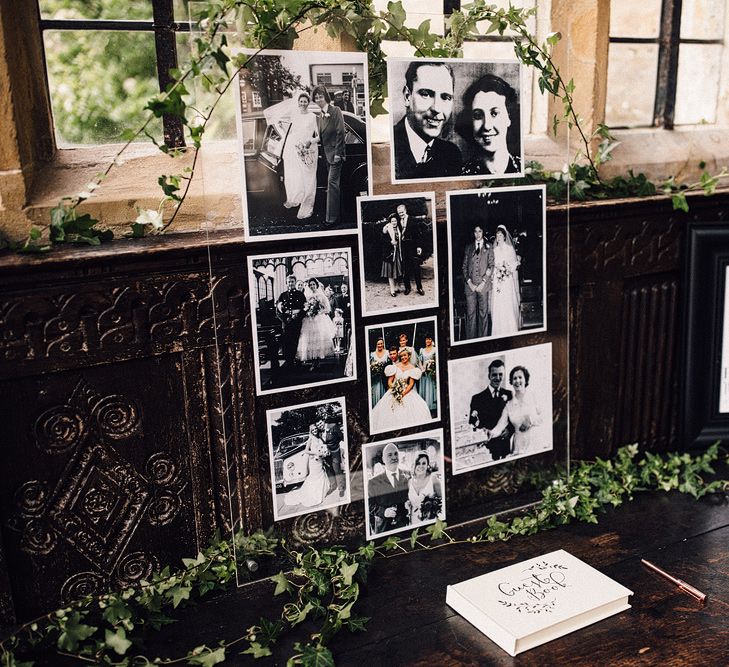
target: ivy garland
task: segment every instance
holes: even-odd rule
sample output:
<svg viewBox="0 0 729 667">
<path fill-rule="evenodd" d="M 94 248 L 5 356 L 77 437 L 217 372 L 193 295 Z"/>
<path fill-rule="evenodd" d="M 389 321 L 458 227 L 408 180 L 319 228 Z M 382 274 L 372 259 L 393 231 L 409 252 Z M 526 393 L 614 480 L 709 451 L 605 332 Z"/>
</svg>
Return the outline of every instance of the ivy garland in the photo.
<svg viewBox="0 0 729 667">
<path fill-rule="evenodd" d="M 353 550 L 340 547 L 293 549 L 283 540 L 259 531 L 250 536 L 236 534 L 231 541 L 218 538 L 195 558 L 183 559 L 183 567 L 173 573 L 169 567 L 153 575 L 149 582 L 103 595 L 87 597 L 18 627 L 14 634 L 0 642 L 0 667 L 31 667 L 35 656 L 53 651 L 82 663 L 123 667 L 182 664 L 209 667 L 225 661 L 235 651 L 258 658 L 271 655 L 275 642 L 306 619 L 318 625 L 306 643 L 297 643 L 287 666 L 331 667 L 335 660 L 327 645 L 340 630 L 363 631 L 369 619 L 356 614 L 356 605 L 370 565 L 377 558 L 385 559 L 467 543 L 476 544 L 507 540 L 514 536 L 528 535 L 576 521 L 597 523 L 599 513 L 633 499 L 635 493 L 648 490 L 677 491 L 697 499 L 706 495 L 729 491 L 729 480 L 705 481 L 704 474 L 714 475 L 713 465 L 719 458 L 718 442 L 701 455 L 645 453 L 638 459 L 638 445 L 622 447 L 613 460 L 579 461 L 570 472 L 542 473 L 532 481 L 543 486 L 541 500 L 527 511 L 507 520 L 492 516 L 478 533 L 459 540 L 448 533 L 446 522 L 439 521 L 421 531 L 417 529 L 404 539 L 392 536 L 378 544 L 372 542 Z M 262 619 L 237 638 L 196 646 L 177 658 L 150 658 L 138 652 L 147 636 L 172 622 L 175 610 L 217 591 L 228 589 L 238 574 L 254 569 L 261 559 L 283 558 L 290 569 L 271 577 L 276 585 L 274 594 L 287 596 L 278 619 Z"/>
<path fill-rule="evenodd" d="M 170 157 L 192 156 L 189 165 L 174 174 L 163 174 L 157 179 L 164 195 L 156 209 L 140 210 L 127 236 L 136 237 L 163 233 L 174 221 L 187 195 L 197 164 L 198 154 L 208 122 L 238 72 L 246 68 L 261 50 L 269 48 L 291 48 L 300 33 L 312 29 L 324 29 L 331 37 L 349 36 L 368 57 L 370 84 L 370 112 L 374 117 L 384 112 L 383 102 L 386 96 L 386 65 L 382 45 L 384 40 L 406 41 L 413 46 L 418 57 L 461 57 L 463 41 L 480 34 L 479 25 L 487 25 L 486 32 L 512 36 L 516 58 L 537 71 L 539 90 L 561 100 L 564 112 L 552 118 L 553 133 L 563 121 L 576 130 L 583 146 L 561 172 L 546 172 L 537 162 L 527 165 L 527 182 L 545 182 L 552 198 L 564 199 L 568 194 L 577 200 L 660 194 L 671 196 L 674 208 L 688 211 L 686 192 L 699 191 L 712 195 L 720 181 L 729 176 L 727 168 L 714 175 L 704 170 L 699 182 L 683 184 L 671 178 L 660 184 L 651 183 L 644 174 L 621 176 L 606 182 L 599 176 L 599 167 L 609 160 L 617 144 L 608 127 L 601 123 L 591 135 L 586 135 L 573 104 L 574 80 L 565 81 L 551 56 L 562 35 L 552 32 L 542 44 L 527 29 L 527 21 L 536 14 L 536 8 L 503 8 L 476 0 L 447 16 L 445 35 L 432 35 L 428 19 L 415 28 L 408 27 L 402 1 L 388 3 L 387 11 L 375 11 L 370 0 L 208 0 L 196 18 L 197 34 L 187 68 L 170 72 L 174 79 L 164 92 L 150 99 L 146 106 L 150 116 L 138 130 L 125 133 L 123 144 L 110 164 L 76 195 L 64 197 L 51 211 L 49 228 L 33 227 L 26 241 L 15 248 L 23 253 L 47 252 L 54 244 L 73 243 L 96 245 L 113 237 L 112 231 L 97 228 L 98 220 L 86 213 L 79 213 L 78 207 L 91 197 L 112 170 L 123 163 L 123 156 L 132 142 L 144 134 Z M 155 140 L 147 129 L 152 120 L 167 115 L 181 119 L 189 149 L 173 149 Z M 191 107 L 187 86 L 193 81 L 215 95 L 212 103 L 202 110 Z M 259 50 L 252 56 L 232 55 L 227 31 L 234 28 L 242 46 Z"/>
</svg>

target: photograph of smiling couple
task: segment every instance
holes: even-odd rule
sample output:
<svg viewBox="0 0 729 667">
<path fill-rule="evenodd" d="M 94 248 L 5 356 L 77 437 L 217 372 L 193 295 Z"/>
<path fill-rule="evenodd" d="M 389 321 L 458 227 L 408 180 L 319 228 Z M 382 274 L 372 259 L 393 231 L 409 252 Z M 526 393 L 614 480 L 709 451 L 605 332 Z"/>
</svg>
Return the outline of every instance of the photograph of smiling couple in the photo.
<svg viewBox="0 0 729 667">
<path fill-rule="evenodd" d="M 521 129 L 521 68 L 517 61 L 477 61 L 461 59 L 413 59 L 391 58 L 388 62 L 388 87 L 391 93 L 391 162 L 393 182 L 416 182 L 442 180 L 482 179 L 485 174 L 495 178 L 523 175 L 523 145 Z"/>
</svg>

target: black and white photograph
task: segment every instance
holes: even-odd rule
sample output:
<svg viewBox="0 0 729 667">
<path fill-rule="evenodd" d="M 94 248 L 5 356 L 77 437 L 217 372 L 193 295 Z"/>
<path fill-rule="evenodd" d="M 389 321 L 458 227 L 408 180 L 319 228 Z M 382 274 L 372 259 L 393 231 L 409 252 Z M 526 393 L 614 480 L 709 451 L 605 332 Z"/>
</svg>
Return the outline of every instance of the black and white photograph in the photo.
<svg viewBox="0 0 729 667">
<path fill-rule="evenodd" d="M 371 434 L 389 432 L 428 424 L 440 420 L 438 349 L 435 316 L 387 324 L 365 327 L 369 368 L 368 378 L 369 398 L 369 421 Z"/>
<path fill-rule="evenodd" d="M 246 240 L 267 240 L 285 237 L 318 236 L 356 232 L 356 196 L 368 195 L 371 182 L 369 136 L 369 101 L 366 53 L 286 51 L 265 50 L 260 53 L 236 76 L 238 141 L 242 167 L 242 203 Z M 249 56 L 256 52 L 244 51 Z"/>
<path fill-rule="evenodd" d="M 546 331 L 546 194 L 544 185 L 446 192 L 447 205 L 449 280 L 451 295 L 450 319 L 453 345 Z"/>
<path fill-rule="evenodd" d="M 522 77 L 521 66 L 517 60 L 496 60 L 487 62 L 483 60 L 392 57 L 387 60 L 387 73 L 391 129 L 391 167 L 393 183 L 453 180 L 513 178 L 524 174 L 524 159 L 521 115 Z"/>
<path fill-rule="evenodd" d="M 342 397 L 326 401 L 298 405 L 267 411 L 267 418 L 274 515 L 276 521 L 350 503 L 350 487 L 345 399 Z"/>
<path fill-rule="evenodd" d="M 436 430 L 415 435 L 390 439 L 363 445 L 362 454 L 364 471 L 366 530 L 366 539 L 373 539 L 435 523 L 437 519 L 445 520 L 446 514 L 443 430 Z"/>
<path fill-rule="evenodd" d="M 248 257 L 250 303 L 252 315 L 257 394 L 262 395 L 298 388 L 356 380 L 356 358 L 352 302 L 351 251 L 347 248 Z"/>
<path fill-rule="evenodd" d="M 458 378 L 458 382 L 451 382 L 449 393 L 453 474 L 458 474 L 553 450 L 552 407 L 552 349 L 551 342 L 497 353 L 452 360 L 448 364 L 449 378 Z"/>
<path fill-rule="evenodd" d="M 362 197 L 358 198 L 358 213 L 362 309 L 363 316 L 438 307 L 438 262 L 435 220 L 435 193 L 420 193 L 414 194 Z"/>
</svg>

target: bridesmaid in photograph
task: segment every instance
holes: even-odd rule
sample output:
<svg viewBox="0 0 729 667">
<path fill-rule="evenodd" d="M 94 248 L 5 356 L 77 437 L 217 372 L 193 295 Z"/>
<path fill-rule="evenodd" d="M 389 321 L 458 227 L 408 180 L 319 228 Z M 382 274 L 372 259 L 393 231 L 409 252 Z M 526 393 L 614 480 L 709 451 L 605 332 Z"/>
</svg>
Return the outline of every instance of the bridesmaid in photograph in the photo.
<svg viewBox="0 0 729 667">
<path fill-rule="evenodd" d="M 437 408 L 436 362 L 436 350 L 432 335 L 426 332 L 425 339 L 425 346 L 419 349 L 419 366 L 422 371 L 422 376 L 419 382 L 418 388 L 418 392 L 428 406 L 433 414 Z"/>
<path fill-rule="evenodd" d="M 382 397 L 387 389 L 384 371 L 385 367 L 390 360 L 388 353 L 385 348 L 384 338 L 377 338 L 375 350 L 370 353 L 371 394 L 371 405 L 374 406 Z"/>
</svg>

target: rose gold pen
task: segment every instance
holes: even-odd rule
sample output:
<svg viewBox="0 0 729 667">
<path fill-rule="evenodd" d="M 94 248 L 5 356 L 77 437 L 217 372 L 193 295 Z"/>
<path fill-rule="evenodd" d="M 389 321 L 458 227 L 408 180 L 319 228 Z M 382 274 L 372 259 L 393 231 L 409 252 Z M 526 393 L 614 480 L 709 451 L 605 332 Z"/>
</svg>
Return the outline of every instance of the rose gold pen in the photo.
<svg viewBox="0 0 729 667">
<path fill-rule="evenodd" d="M 683 592 L 691 596 L 700 602 L 704 603 L 707 596 L 703 593 L 694 587 L 682 580 L 672 576 L 654 564 L 644 559 L 641 559 L 641 563 L 659 575 L 663 577 L 675 585 Z"/>
</svg>

